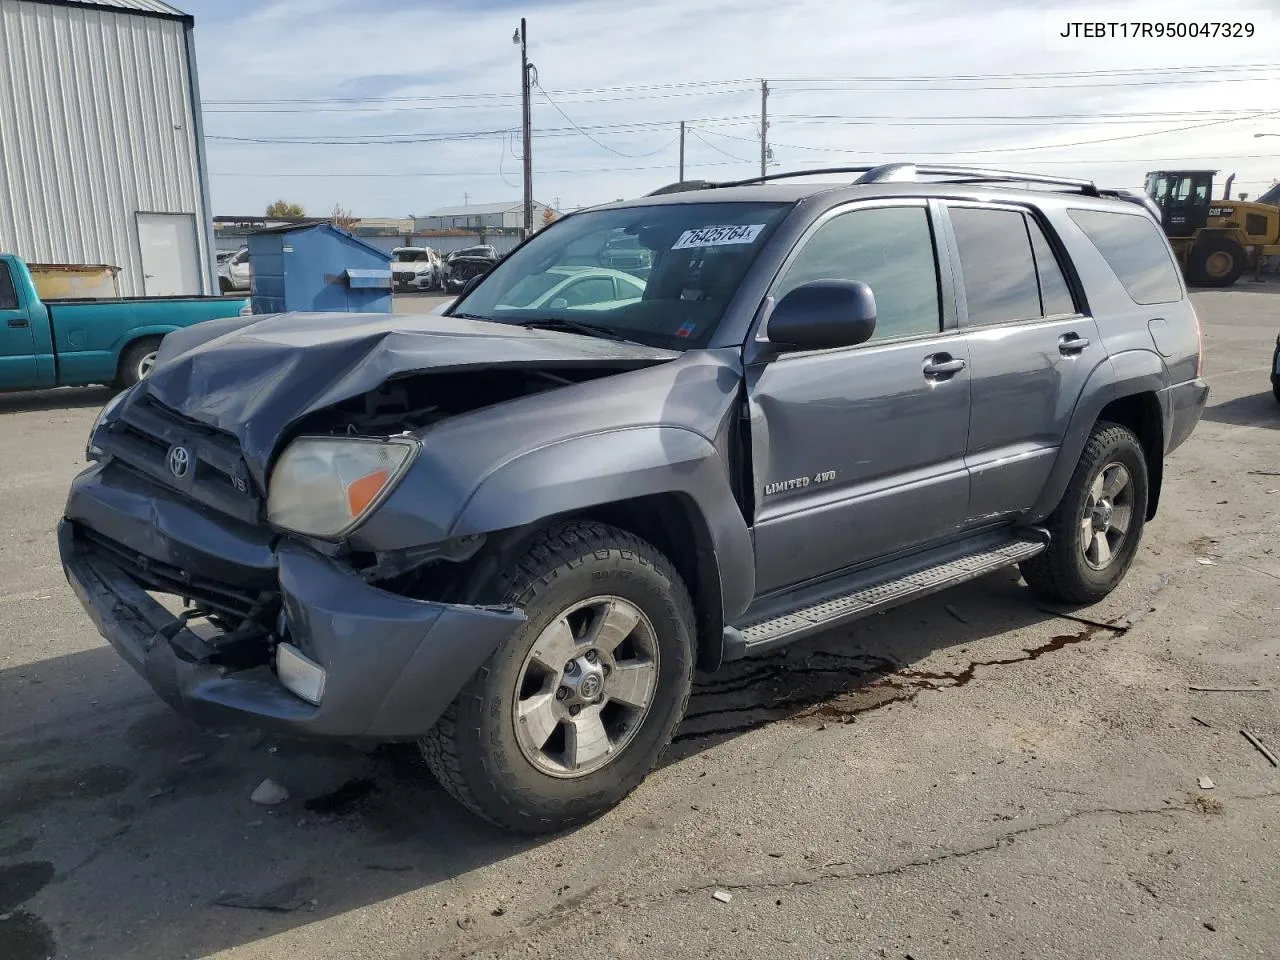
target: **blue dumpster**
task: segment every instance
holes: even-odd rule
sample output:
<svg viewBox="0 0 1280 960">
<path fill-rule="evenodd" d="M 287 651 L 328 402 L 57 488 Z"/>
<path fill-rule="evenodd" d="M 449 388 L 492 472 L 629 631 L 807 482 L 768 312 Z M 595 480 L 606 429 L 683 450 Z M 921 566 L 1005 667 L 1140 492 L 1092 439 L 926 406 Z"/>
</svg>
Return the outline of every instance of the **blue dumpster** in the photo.
<svg viewBox="0 0 1280 960">
<path fill-rule="evenodd" d="M 251 302 L 255 315 L 298 311 L 353 312 L 392 312 L 390 254 L 325 221 L 266 228 L 249 236 L 248 244 L 252 275 Z"/>
</svg>

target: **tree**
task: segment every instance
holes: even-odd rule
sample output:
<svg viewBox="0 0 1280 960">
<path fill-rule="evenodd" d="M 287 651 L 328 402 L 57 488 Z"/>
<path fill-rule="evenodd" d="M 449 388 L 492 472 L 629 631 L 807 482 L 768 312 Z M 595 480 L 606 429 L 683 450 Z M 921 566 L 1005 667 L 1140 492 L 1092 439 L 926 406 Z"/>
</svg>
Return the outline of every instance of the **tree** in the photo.
<svg viewBox="0 0 1280 960">
<path fill-rule="evenodd" d="M 559 216 L 556 211 L 550 207 L 547 207 L 544 212 L 543 217 L 543 222 L 544 226 L 549 225 Z"/>
<path fill-rule="evenodd" d="M 330 216 L 330 222 L 335 226 L 343 230 L 352 231 L 359 222 L 359 218 L 353 215 L 350 210 L 345 209 L 339 204 L 336 203 Z"/>
<path fill-rule="evenodd" d="M 305 216 L 302 206 L 296 203 L 289 202 L 282 199 L 274 202 L 269 205 L 266 210 L 266 216 L 276 218 L 300 218 Z"/>
</svg>

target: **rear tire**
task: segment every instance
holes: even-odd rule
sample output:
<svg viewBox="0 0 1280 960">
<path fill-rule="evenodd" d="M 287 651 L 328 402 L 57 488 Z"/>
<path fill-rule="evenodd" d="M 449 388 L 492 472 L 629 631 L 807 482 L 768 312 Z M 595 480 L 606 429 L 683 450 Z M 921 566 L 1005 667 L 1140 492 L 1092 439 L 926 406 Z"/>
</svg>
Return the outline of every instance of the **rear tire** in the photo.
<svg viewBox="0 0 1280 960">
<path fill-rule="evenodd" d="M 1120 583 L 1133 561 L 1141 541 L 1148 501 L 1148 474 L 1144 452 L 1137 436 L 1126 426 L 1101 421 L 1095 425 L 1061 501 L 1046 523 L 1052 539 L 1045 551 L 1020 565 L 1023 577 L 1034 590 L 1047 599 L 1074 604 L 1089 604 L 1103 599 Z"/>
<path fill-rule="evenodd" d="M 133 386 L 146 376 L 154 364 L 156 354 L 161 341 L 159 337 L 142 338 L 129 345 L 121 355 L 115 385 L 120 388 L 125 389 Z"/>
<path fill-rule="evenodd" d="M 1240 276 L 1245 264 L 1245 251 L 1236 241 L 1223 237 L 1210 237 L 1198 241 L 1190 252 L 1188 259 L 1188 274 L 1191 281 L 1201 286 L 1224 287 L 1234 284 Z"/>
<path fill-rule="evenodd" d="M 528 834 L 555 832 L 589 821 L 616 805 L 641 782 L 657 762 L 683 716 L 692 686 L 695 642 L 694 614 L 689 594 L 670 560 L 648 543 L 623 530 L 592 522 L 567 522 L 540 535 L 493 589 L 493 600 L 521 608 L 528 619 L 479 670 L 419 746 L 428 765 L 447 792 L 475 814 L 505 829 Z"/>
</svg>

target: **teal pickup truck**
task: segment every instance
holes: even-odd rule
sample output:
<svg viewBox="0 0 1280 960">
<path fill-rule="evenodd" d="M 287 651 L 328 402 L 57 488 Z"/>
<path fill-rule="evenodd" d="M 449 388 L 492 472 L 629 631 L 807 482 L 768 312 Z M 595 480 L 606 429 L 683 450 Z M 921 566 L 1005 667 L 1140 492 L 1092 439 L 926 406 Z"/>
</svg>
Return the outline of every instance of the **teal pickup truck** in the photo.
<svg viewBox="0 0 1280 960">
<path fill-rule="evenodd" d="M 248 299 L 216 296 L 131 298 L 127 299 L 41 301 L 26 263 L 14 255 L 0 253 L 0 391 L 97 384 L 130 386 L 148 373 L 162 337 L 169 332 L 208 320 L 237 315 L 248 308 Z"/>
</svg>

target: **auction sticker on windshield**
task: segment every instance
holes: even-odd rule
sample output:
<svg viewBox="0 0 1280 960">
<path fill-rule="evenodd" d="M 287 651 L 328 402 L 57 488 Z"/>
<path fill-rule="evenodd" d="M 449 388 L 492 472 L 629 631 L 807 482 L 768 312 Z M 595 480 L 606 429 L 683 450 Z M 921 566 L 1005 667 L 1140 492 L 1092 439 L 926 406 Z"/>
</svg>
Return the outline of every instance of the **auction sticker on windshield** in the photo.
<svg viewBox="0 0 1280 960">
<path fill-rule="evenodd" d="M 685 231 L 670 249 L 677 250 L 689 248 L 752 243 L 764 228 L 764 224 L 709 226 Z"/>
</svg>

